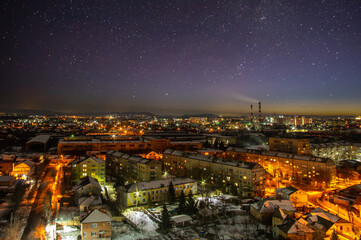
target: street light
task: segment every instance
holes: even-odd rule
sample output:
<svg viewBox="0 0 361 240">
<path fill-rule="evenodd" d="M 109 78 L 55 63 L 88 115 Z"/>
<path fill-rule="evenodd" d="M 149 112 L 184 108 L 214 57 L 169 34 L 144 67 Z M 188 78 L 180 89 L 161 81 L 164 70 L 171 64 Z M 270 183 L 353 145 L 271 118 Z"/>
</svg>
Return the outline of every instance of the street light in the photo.
<svg viewBox="0 0 361 240">
<path fill-rule="evenodd" d="M 201 181 L 202 191 L 202 199 L 203 197 L 204 187 L 206 183 L 205 180 L 203 180 Z"/>
</svg>

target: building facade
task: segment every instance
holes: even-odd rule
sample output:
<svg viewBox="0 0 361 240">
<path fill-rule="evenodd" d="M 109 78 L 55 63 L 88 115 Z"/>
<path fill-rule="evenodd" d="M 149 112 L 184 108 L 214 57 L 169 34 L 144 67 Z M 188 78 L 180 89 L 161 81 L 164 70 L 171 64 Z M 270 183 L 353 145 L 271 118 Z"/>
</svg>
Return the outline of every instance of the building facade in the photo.
<svg viewBox="0 0 361 240">
<path fill-rule="evenodd" d="M 158 179 L 162 176 L 162 163 L 159 161 L 153 159 L 149 159 L 143 158 L 139 156 L 131 155 L 126 153 L 120 152 L 109 151 L 106 155 L 106 173 L 111 176 L 115 177 L 118 174 L 122 174 L 126 180 L 130 183 L 144 181 L 150 181 Z"/>
<path fill-rule="evenodd" d="M 166 171 L 173 175 L 181 177 L 188 177 L 199 180 L 204 181 L 205 184 L 213 185 L 219 188 L 224 187 L 226 191 L 232 188 L 236 188 L 238 192 L 244 196 L 252 196 L 257 195 L 262 196 L 264 192 L 265 171 L 259 164 L 250 162 L 229 160 L 229 159 L 219 158 L 215 156 L 208 156 L 196 153 L 184 152 L 168 149 L 163 154 L 163 158 L 162 160 Z"/>
<path fill-rule="evenodd" d="M 229 147 L 226 152 L 226 157 L 229 158 L 258 163 L 275 178 L 289 180 L 291 180 L 300 185 L 324 187 L 331 184 L 336 175 L 336 164 L 330 159 L 303 155 L 299 155 L 287 153 L 266 151 L 253 150 L 251 149 L 237 148 Z"/>
<path fill-rule="evenodd" d="M 97 179 L 100 185 L 104 186 L 106 182 L 105 173 L 105 162 L 103 159 L 92 156 L 93 157 L 84 158 L 80 158 L 73 161 L 72 161 L 71 165 L 72 177 L 72 181 L 75 182 L 79 179 L 83 178 L 87 176 Z"/>
<path fill-rule="evenodd" d="M 170 183 L 172 182 L 175 192 L 175 196 L 179 197 L 182 191 L 183 191 L 186 197 L 191 191 L 193 195 L 198 192 L 197 181 L 189 178 L 170 178 L 166 179 L 158 180 L 146 182 L 142 182 L 131 184 L 128 189 L 125 193 L 125 198 L 126 206 L 129 207 L 147 204 L 149 201 L 154 202 L 166 201 L 169 187 Z"/>
<path fill-rule="evenodd" d="M 301 155 L 308 155 L 310 152 L 310 144 L 309 139 L 303 139 L 283 138 L 269 138 L 269 150 L 271 151 L 280 152 L 291 153 Z"/>
</svg>

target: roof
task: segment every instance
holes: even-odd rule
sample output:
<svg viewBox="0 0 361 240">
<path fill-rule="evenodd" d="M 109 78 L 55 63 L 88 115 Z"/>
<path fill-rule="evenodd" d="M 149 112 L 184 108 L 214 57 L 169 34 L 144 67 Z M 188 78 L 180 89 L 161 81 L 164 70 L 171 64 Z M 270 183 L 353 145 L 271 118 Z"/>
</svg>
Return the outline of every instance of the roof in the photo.
<svg viewBox="0 0 361 240">
<path fill-rule="evenodd" d="M 290 212 L 295 212 L 296 210 L 293 206 L 291 201 L 289 200 L 266 200 L 267 199 L 251 204 L 252 207 L 256 208 L 259 212 L 264 213 L 273 213 L 276 209 L 278 207 L 283 210 Z"/>
<path fill-rule="evenodd" d="M 313 210 L 310 213 L 310 215 L 315 216 L 319 216 L 330 221 L 334 223 L 338 221 L 341 218 L 324 210 L 320 208 L 317 208 Z"/>
<path fill-rule="evenodd" d="M 109 216 L 105 213 L 102 212 L 98 210 L 95 210 L 92 212 L 81 221 L 82 224 L 87 223 L 107 222 L 111 222 L 112 220 L 111 216 Z"/>
<path fill-rule="evenodd" d="M 308 155 L 300 155 L 288 153 L 281 152 L 267 151 L 258 150 L 242 148 L 232 147 L 228 147 L 226 151 L 229 152 L 229 151 L 234 152 L 248 153 L 252 154 L 259 155 L 274 157 L 279 157 L 293 159 L 293 160 L 310 161 L 323 163 L 327 163 L 331 160 L 327 158 L 316 157 Z"/>
<path fill-rule="evenodd" d="M 283 224 L 276 226 L 283 232 L 289 234 L 297 234 L 298 232 L 303 233 L 310 233 L 314 232 L 313 230 L 301 223 L 295 219 L 287 219 Z"/>
<path fill-rule="evenodd" d="M 167 187 L 171 184 L 169 183 L 172 182 L 174 186 L 182 184 L 193 183 L 197 182 L 196 181 L 190 178 L 169 178 L 167 179 L 157 180 L 145 182 L 140 182 L 132 184 L 129 186 L 128 193 L 131 192 L 142 191 L 146 190 L 155 189 L 163 187 Z"/>
<path fill-rule="evenodd" d="M 89 176 L 85 176 L 87 177 L 82 178 L 77 181 L 77 185 L 74 188 L 74 190 L 76 190 L 89 184 L 91 184 L 100 189 L 101 191 L 101 186 L 99 185 L 98 180 Z"/>
<path fill-rule="evenodd" d="M 285 188 L 277 188 L 276 190 L 276 194 L 277 192 L 282 193 L 288 195 L 290 195 L 298 191 L 299 189 L 296 188 L 291 186 L 289 186 Z"/>
<path fill-rule="evenodd" d="M 149 159 L 143 158 L 139 156 L 131 155 L 123 152 L 119 152 L 119 151 L 117 152 L 113 152 L 109 153 L 109 151 L 107 154 L 112 156 L 128 160 L 134 162 L 145 164 L 147 164 L 155 160 L 151 159 Z"/>
<path fill-rule="evenodd" d="M 273 215 L 273 217 L 281 219 L 286 219 L 287 215 L 278 207 L 277 207 Z"/>
<path fill-rule="evenodd" d="M 176 223 L 181 223 L 189 221 L 193 220 L 192 219 L 189 215 L 182 214 L 180 215 L 170 217 L 172 218 L 170 219 Z"/>
<path fill-rule="evenodd" d="M 0 176 L 0 182 L 9 182 L 14 178 L 12 176 Z"/>
<path fill-rule="evenodd" d="M 91 196 L 89 197 L 83 197 L 78 200 L 78 204 L 80 205 L 93 206 L 100 205 L 102 204 L 102 200 L 101 200 L 100 196 Z"/>
<path fill-rule="evenodd" d="M 49 140 L 51 136 L 52 135 L 38 135 L 36 136 L 27 142 L 26 144 L 33 143 L 39 143 L 46 144 Z"/>
<path fill-rule="evenodd" d="M 100 164 L 105 164 L 105 160 L 102 159 L 94 156 L 89 157 L 85 158 L 80 158 L 73 161 L 72 163 L 75 164 L 79 164 L 85 161 L 90 159 Z"/>
<path fill-rule="evenodd" d="M 223 165 L 228 165 L 234 167 L 238 167 L 248 169 L 252 169 L 256 167 L 257 166 L 261 167 L 258 163 L 242 161 L 238 160 L 228 159 L 216 157 L 215 155 L 209 156 L 197 153 L 191 152 L 184 152 L 176 150 L 170 149 L 168 149 L 163 152 L 163 156 L 168 154 L 169 155 L 177 156 L 186 158 L 190 159 L 194 159 L 199 161 L 210 162 Z"/>
<path fill-rule="evenodd" d="M 16 167 L 22 164 L 24 164 L 31 168 L 35 163 L 33 161 L 27 160 L 22 162 L 21 162 L 15 165 Z"/>
</svg>

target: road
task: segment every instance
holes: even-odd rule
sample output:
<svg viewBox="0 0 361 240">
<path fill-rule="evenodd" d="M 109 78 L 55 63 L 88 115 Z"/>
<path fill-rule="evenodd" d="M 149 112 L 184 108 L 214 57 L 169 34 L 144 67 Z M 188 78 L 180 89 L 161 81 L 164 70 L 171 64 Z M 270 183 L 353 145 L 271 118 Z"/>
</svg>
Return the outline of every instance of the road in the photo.
<svg viewBox="0 0 361 240">
<path fill-rule="evenodd" d="M 327 206 L 320 200 L 320 198 L 322 194 L 321 192 L 315 192 L 311 194 L 308 194 L 308 201 L 317 207 L 318 207 L 335 215 L 348 221 L 350 221 L 349 218 L 348 213 L 347 215 L 346 210 L 342 209 L 343 208 L 334 209 Z M 354 221 L 355 226 L 361 229 L 361 222 L 356 219 Z"/>
<path fill-rule="evenodd" d="M 47 223 L 47 219 L 45 219 L 44 208 L 44 198 L 48 190 L 51 190 L 49 186 L 54 180 L 53 176 L 55 171 L 56 171 L 54 167 L 50 167 L 48 166 L 45 171 L 45 173 L 42 178 L 40 182 L 40 185 L 35 198 L 27 223 L 27 225 L 24 231 L 22 238 L 22 240 L 38 239 L 40 238 L 35 235 L 36 229 L 37 227 L 44 226 L 44 228 Z"/>
</svg>

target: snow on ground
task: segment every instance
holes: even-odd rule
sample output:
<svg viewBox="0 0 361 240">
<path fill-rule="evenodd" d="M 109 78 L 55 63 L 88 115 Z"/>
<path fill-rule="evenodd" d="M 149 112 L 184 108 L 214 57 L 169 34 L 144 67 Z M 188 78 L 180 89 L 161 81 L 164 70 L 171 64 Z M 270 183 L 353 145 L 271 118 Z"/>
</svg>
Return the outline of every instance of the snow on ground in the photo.
<svg viewBox="0 0 361 240">
<path fill-rule="evenodd" d="M 133 211 L 131 210 L 124 213 L 123 214 L 126 218 L 136 226 L 139 230 L 143 231 L 149 236 L 155 236 L 159 234 L 155 231 L 158 227 L 156 223 L 150 219 L 147 215 L 142 212 L 138 211 Z"/>
<path fill-rule="evenodd" d="M 113 223 L 112 228 L 112 239 L 117 240 L 132 240 L 145 239 L 149 237 L 138 231 L 133 228 L 128 224 L 120 222 L 119 223 L 117 222 L 118 223 Z"/>
</svg>

